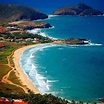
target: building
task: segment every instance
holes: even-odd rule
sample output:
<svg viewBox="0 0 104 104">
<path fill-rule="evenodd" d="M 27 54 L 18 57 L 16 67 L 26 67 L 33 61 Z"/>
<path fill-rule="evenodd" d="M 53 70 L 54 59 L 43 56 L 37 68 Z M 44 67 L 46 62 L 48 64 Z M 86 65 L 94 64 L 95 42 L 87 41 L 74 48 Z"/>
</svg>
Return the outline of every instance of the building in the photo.
<svg viewBox="0 0 104 104">
<path fill-rule="evenodd" d="M 7 32 L 5 30 L 1 29 L 0 28 L 0 33 L 2 33 Z"/>
<path fill-rule="evenodd" d="M 0 44 L 0 48 L 4 47 L 4 45 L 2 44 Z"/>
<path fill-rule="evenodd" d="M 14 99 L 1 97 L 0 100 L 0 104 L 27 104 L 27 103 L 20 99 Z"/>
<path fill-rule="evenodd" d="M 19 29 L 16 27 L 7 27 L 7 31 L 14 31 Z"/>
</svg>

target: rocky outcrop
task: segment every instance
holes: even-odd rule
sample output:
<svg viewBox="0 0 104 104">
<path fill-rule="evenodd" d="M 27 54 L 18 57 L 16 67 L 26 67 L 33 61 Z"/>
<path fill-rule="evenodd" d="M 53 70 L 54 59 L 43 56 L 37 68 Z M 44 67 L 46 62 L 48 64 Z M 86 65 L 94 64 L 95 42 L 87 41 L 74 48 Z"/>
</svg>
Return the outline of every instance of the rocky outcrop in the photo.
<svg viewBox="0 0 104 104">
<path fill-rule="evenodd" d="M 103 14 L 101 11 L 94 9 L 91 7 L 86 5 L 86 4 L 81 3 L 76 6 L 67 6 L 59 9 L 54 12 L 53 15 L 73 15 L 86 16 L 100 15 L 104 15 Z"/>
<path fill-rule="evenodd" d="M 49 17 L 45 14 L 37 10 L 33 9 L 29 7 L 24 6 L 20 6 L 7 4 L 0 4 L 0 22 L 8 22 L 22 20 L 31 20 L 44 19 Z"/>
<path fill-rule="evenodd" d="M 85 45 L 90 44 L 90 41 L 86 39 L 74 38 L 69 38 L 71 39 L 61 40 L 54 40 L 53 43 L 56 44 L 63 44 L 76 45 Z"/>
<path fill-rule="evenodd" d="M 66 45 L 67 44 L 76 45 L 83 45 L 91 43 L 90 42 L 90 41 L 86 39 L 76 38 L 72 38 L 65 40 Z"/>
<path fill-rule="evenodd" d="M 35 21 L 19 21 L 10 23 L 11 24 L 19 25 L 18 26 L 23 28 L 23 30 L 30 30 L 36 28 L 47 28 L 52 27 L 49 23 L 45 22 Z"/>
</svg>

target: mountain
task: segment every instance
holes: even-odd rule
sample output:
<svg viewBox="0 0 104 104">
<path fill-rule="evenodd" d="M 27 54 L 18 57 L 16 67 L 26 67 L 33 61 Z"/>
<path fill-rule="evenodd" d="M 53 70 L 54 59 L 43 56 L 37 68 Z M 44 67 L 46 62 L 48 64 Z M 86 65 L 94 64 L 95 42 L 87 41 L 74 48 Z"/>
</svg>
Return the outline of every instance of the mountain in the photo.
<svg viewBox="0 0 104 104">
<path fill-rule="evenodd" d="M 27 20 L 31 20 L 44 19 L 49 17 L 45 14 L 37 10 L 33 9 L 29 7 L 24 6 L 20 6 L 8 4 L 0 4 L 0 22 L 9 22 L 13 21 L 24 20 L 24 19 Z"/>
<path fill-rule="evenodd" d="M 101 11 L 94 9 L 91 7 L 86 5 L 86 4 L 81 3 L 76 6 L 67 6 L 59 9 L 54 12 L 53 15 L 73 15 L 86 16 L 99 15 L 103 15 L 103 13 Z"/>
</svg>

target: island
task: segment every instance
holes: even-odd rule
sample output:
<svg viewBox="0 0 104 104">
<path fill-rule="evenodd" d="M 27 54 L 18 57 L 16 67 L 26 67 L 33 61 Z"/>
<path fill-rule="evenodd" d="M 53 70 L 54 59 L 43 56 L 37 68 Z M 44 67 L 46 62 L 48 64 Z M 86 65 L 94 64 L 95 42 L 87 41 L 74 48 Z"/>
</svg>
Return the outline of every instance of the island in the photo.
<svg viewBox="0 0 104 104">
<path fill-rule="evenodd" d="M 93 7 L 87 6 L 87 5 L 83 3 L 80 3 L 76 6 L 66 6 L 59 9 L 53 12 L 53 15 L 72 15 L 85 16 L 91 16 L 98 15 L 102 15 L 104 14 L 100 11 L 92 8 Z"/>
</svg>

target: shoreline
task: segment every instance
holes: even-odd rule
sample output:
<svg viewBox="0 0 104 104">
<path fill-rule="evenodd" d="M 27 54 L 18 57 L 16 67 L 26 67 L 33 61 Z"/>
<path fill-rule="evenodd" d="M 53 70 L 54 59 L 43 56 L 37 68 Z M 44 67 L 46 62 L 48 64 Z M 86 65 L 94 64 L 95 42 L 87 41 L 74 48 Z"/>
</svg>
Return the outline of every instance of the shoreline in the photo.
<svg viewBox="0 0 104 104">
<path fill-rule="evenodd" d="M 35 87 L 37 86 L 34 86 L 32 82 L 24 72 L 21 67 L 20 63 L 20 59 L 23 52 L 27 49 L 41 45 L 43 44 L 33 44 L 35 45 L 31 45 L 25 46 L 16 50 L 17 51 L 14 51 L 13 59 L 15 70 L 16 68 L 16 75 L 20 80 L 22 84 L 28 88 L 27 90 L 27 92 L 29 88 L 31 90 L 36 94 L 41 94 L 41 92 Z"/>
</svg>

